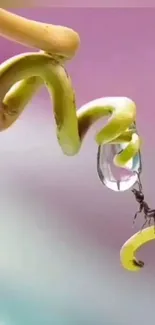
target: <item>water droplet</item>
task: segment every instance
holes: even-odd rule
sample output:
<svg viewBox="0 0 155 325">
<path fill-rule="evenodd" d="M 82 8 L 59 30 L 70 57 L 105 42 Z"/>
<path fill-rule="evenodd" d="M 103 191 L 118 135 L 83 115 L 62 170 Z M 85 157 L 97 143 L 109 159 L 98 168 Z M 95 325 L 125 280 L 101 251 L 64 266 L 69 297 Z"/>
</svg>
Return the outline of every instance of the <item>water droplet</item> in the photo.
<svg viewBox="0 0 155 325">
<path fill-rule="evenodd" d="M 134 186 L 134 185 L 138 180 L 138 176 L 141 172 L 142 167 L 141 162 L 141 156 L 139 151 L 136 156 L 132 158 L 130 162 L 126 165 L 126 168 L 124 168 L 116 167 L 113 162 L 114 156 L 127 146 L 128 145 L 124 143 L 122 144 L 113 144 L 101 145 L 98 147 L 97 166 L 97 171 L 100 179 L 105 186 L 114 191 L 124 191 L 128 190 Z"/>
</svg>

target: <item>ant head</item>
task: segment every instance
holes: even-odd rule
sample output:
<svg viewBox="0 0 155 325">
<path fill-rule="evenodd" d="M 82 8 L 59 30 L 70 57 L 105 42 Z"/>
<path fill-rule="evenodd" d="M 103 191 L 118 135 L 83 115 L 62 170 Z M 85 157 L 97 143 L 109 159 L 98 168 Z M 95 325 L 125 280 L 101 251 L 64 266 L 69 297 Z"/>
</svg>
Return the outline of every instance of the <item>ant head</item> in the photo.
<svg viewBox="0 0 155 325">
<path fill-rule="evenodd" d="M 143 201 L 144 201 L 144 194 L 141 192 L 135 189 L 132 189 L 132 193 L 133 192 L 135 196 L 137 201 L 140 203 Z"/>
</svg>

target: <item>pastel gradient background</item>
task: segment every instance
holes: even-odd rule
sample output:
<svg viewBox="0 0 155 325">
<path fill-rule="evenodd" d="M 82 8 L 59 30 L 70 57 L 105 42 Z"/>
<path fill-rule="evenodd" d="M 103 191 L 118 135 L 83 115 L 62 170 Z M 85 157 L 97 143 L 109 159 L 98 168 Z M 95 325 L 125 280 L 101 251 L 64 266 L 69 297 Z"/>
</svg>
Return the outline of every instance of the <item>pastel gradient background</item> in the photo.
<svg viewBox="0 0 155 325">
<path fill-rule="evenodd" d="M 39 0 L 1 0 L 1 6 L 6 9 L 7 8 L 22 8 L 20 7 L 28 8 L 36 6 L 39 7 L 59 7 L 74 8 L 80 8 L 78 7 L 86 8 L 90 7 L 91 8 L 97 8 L 95 7 L 102 8 L 149 8 L 147 7 L 154 8 L 155 6 L 155 1 L 153 0 L 94 0 L 89 0 L 85 1 L 81 0 L 43 0 L 45 1 Z"/>
<path fill-rule="evenodd" d="M 141 226 L 142 219 L 137 222 L 136 228 L 132 230 L 132 219 L 137 206 L 130 192 L 115 193 L 103 187 L 96 174 L 96 158 L 97 146 L 93 138 L 99 125 L 94 126 L 84 141 L 81 151 L 76 157 L 64 157 L 57 142 L 51 104 L 47 92 L 43 89 L 33 100 L 17 122 L 0 136 L 0 149 L 1 153 L 0 166 L 0 319 L 0 325 L 44 325 L 48 324 L 59 325 L 103 325 L 154 324 L 155 283 L 154 279 L 155 263 L 155 252 L 154 243 L 150 244 L 138 254 L 147 264 L 140 273 L 129 273 L 121 267 L 119 257 L 120 246 Z M 137 103 L 137 119 L 138 129 L 143 141 L 142 153 L 143 161 L 143 182 L 146 198 L 151 206 L 155 207 L 154 195 L 155 135 L 154 103 L 155 99 L 155 9 L 59 9 L 42 8 L 30 9 L 10 10 L 26 17 L 45 22 L 69 26 L 78 31 L 81 38 L 81 47 L 76 57 L 67 65 L 76 91 L 78 107 L 93 99 L 104 96 L 128 96 Z M 1 62 L 13 55 L 30 50 L 29 49 L 0 38 L 0 58 Z"/>
</svg>

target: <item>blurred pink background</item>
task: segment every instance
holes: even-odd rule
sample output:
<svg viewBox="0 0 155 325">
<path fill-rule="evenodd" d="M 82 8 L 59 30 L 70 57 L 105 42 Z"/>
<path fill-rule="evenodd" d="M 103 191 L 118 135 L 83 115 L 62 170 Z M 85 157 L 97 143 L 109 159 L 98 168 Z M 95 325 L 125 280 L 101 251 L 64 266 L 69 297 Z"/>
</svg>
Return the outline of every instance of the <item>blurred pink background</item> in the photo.
<svg viewBox="0 0 155 325">
<path fill-rule="evenodd" d="M 81 151 L 76 157 L 64 157 L 57 142 L 51 104 L 47 92 L 43 89 L 32 101 L 17 122 L 0 137 L 1 160 L 0 211 L 0 279 L 1 285 L 0 324 L 80 324 L 87 323 L 95 325 L 114 324 L 122 325 L 146 323 L 154 324 L 154 272 L 155 268 L 154 253 L 154 242 L 140 252 L 139 257 L 147 262 L 145 268 L 140 273 L 129 273 L 120 266 L 119 252 L 122 245 L 134 232 L 138 231 L 143 221 L 139 216 L 135 229 L 132 228 L 132 219 L 137 206 L 130 192 L 116 193 L 105 188 L 99 180 L 96 171 L 96 160 L 97 146 L 93 138 L 98 126 L 93 127 L 84 141 Z M 67 64 L 76 93 L 78 107 L 95 98 L 106 96 L 128 96 L 137 103 L 137 127 L 143 141 L 142 150 L 143 173 L 142 177 L 146 198 L 151 207 L 155 208 L 154 196 L 155 134 L 154 122 L 155 44 L 155 9 L 59 9 L 42 8 L 32 9 L 9 10 L 26 17 L 40 21 L 68 26 L 79 32 L 81 39 L 81 47 L 75 58 Z M 32 50 L 0 38 L 0 58 L 1 62 L 16 54 Z"/>
<path fill-rule="evenodd" d="M 155 4 L 154 0 L 101 0 L 92 0 L 86 1 L 78 0 L 44 0 L 44 3 L 40 0 L 1 0 L 1 6 L 6 9 L 10 8 L 19 8 L 23 7 L 25 8 L 40 7 L 47 7 L 66 8 L 116 8 L 154 8 Z"/>
</svg>

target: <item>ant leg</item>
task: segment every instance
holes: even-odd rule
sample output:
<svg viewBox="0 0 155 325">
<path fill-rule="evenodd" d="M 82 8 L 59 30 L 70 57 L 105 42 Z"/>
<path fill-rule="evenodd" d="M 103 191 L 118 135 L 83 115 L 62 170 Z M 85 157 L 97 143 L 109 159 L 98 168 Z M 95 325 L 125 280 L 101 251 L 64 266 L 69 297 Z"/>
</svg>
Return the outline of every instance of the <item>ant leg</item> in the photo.
<svg viewBox="0 0 155 325">
<path fill-rule="evenodd" d="M 141 228 L 141 232 L 143 230 L 148 221 L 148 219 L 147 215 L 144 216 L 145 220 L 145 221 Z"/>
<path fill-rule="evenodd" d="M 147 219 L 142 226 L 141 228 L 141 232 L 143 230 L 148 221 Z"/>
<path fill-rule="evenodd" d="M 150 214 L 151 214 L 153 218 L 155 215 L 155 209 L 149 209 L 147 213 L 147 214 L 150 218 Z"/>
<path fill-rule="evenodd" d="M 140 210 L 136 212 L 133 219 L 133 226 L 135 223 L 136 219 L 139 213 L 140 215 L 141 211 L 142 210 Z"/>
<path fill-rule="evenodd" d="M 153 218 L 154 228 L 154 235 L 155 233 L 155 214 Z"/>
<path fill-rule="evenodd" d="M 155 232 L 155 210 L 150 210 L 147 215 L 147 218 L 149 218 L 149 223 L 148 221 L 149 228 L 151 225 L 151 218 L 153 218 L 154 230 L 154 234 Z"/>
<path fill-rule="evenodd" d="M 151 224 L 151 218 L 149 218 L 148 225 L 150 228 Z M 154 223 L 155 225 L 155 221 L 154 219 Z"/>
</svg>

